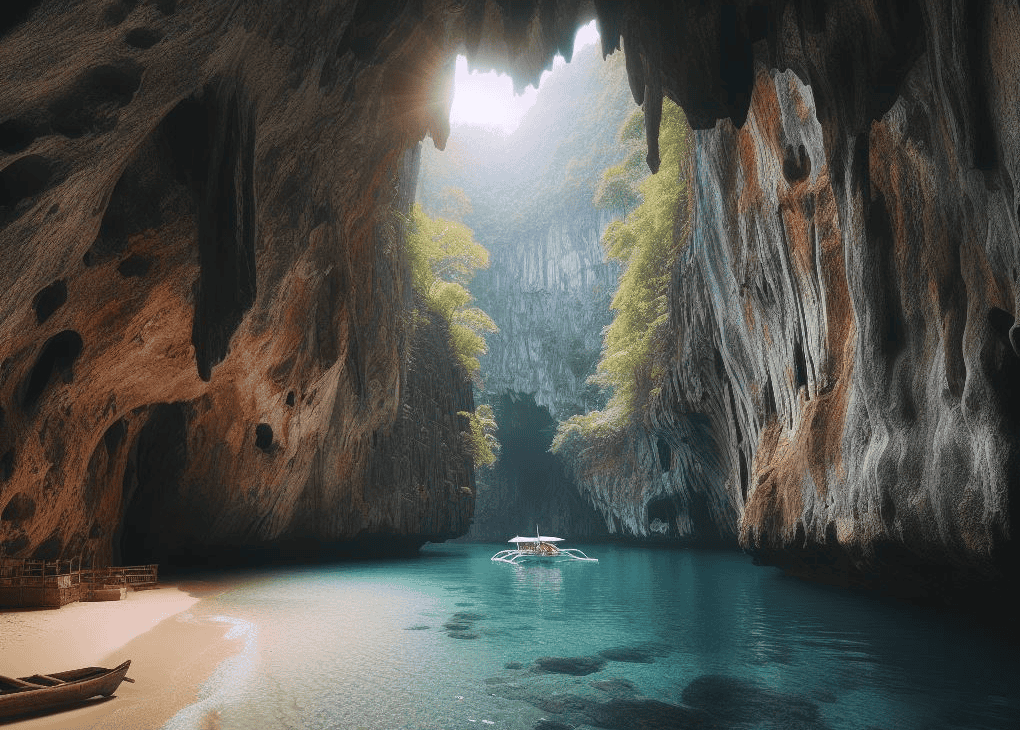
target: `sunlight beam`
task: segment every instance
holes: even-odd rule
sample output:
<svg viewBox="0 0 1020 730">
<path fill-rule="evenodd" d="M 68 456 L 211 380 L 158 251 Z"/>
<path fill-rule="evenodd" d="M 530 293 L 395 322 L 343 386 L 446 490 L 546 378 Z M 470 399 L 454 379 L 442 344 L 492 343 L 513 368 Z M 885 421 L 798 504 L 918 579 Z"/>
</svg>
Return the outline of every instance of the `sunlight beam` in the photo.
<svg viewBox="0 0 1020 730">
<path fill-rule="evenodd" d="M 507 136 L 518 127 L 527 112 L 534 104 L 537 97 L 537 89 L 529 85 L 521 95 L 514 94 L 512 79 L 507 75 L 494 72 L 480 73 L 476 71 L 469 72 L 467 60 L 464 56 L 457 56 L 454 83 L 454 95 L 450 116 L 451 125 L 472 125 L 492 128 Z M 593 21 L 577 30 L 574 43 L 574 55 L 583 47 L 596 43 L 599 37 Z M 540 83 L 551 73 L 566 63 L 562 56 L 558 55 L 554 58 L 552 71 L 543 72 Z"/>
</svg>

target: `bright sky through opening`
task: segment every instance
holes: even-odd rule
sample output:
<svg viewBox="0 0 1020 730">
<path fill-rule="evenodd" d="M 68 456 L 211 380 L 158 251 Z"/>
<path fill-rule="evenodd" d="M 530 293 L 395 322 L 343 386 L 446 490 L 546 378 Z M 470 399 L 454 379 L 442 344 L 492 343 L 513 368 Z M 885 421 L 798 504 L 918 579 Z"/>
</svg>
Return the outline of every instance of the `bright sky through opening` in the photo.
<svg viewBox="0 0 1020 730">
<path fill-rule="evenodd" d="M 537 89 L 529 85 L 521 96 L 514 95 L 512 80 L 506 74 L 469 72 L 466 57 L 458 56 L 456 61 L 454 97 L 450 115 L 452 125 L 465 124 L 492 127 L 508 135 L 514 131 L 537 98 Z M 575 37 L 574 55 L 584 46 L 594 44 L 599 39 L 594 20 L 579 29 Z M 562 56 L 557 55 L 554 60 L 553 71 L 565 63 Z M 550 72 L 542 73 L 540 84 Z"/>
</svg>

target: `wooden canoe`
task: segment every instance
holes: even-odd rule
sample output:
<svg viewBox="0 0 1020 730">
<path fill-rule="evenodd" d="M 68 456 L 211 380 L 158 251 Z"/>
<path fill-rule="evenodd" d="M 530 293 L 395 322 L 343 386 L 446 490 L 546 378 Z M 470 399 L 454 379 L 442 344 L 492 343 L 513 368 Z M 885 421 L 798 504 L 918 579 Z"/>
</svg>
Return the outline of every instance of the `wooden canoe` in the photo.
<svg viewBox="0 0 1020 730">
<path fill-rule="evenodd" d="M 130 665 L 129 659 L 115 668 L 89 667 L 50 674 L 38 674 L 17 679 L 0 675 L 0 719 L 47 710 L 65 705 L 80 703 L 98 695 L 111 696 L 123 681 L 133 682 L 126 674 Z"/>
</svg>

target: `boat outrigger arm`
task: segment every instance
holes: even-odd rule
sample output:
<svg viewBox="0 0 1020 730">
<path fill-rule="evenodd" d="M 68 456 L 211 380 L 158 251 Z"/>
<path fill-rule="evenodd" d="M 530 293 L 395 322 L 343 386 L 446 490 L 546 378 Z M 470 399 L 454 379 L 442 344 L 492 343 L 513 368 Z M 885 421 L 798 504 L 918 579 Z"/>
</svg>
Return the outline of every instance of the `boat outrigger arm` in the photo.
<svg viewBox="0 0 1020 730">
<path fill-rule="evenodd" d="M 526 537 L 516 536 L 507 542 L 515 544 L 515 548 L 501 550 L 493 556 L 490 560 L 518 565 L 520 560 L 543 559 L 575 560 L 589 562 L 599 562 L 596 558 L 587 557 L 580 549 L 559 547 L 553 543 L 562 542 L 563 538 L 547 536 L 541 536 L 536 526 L 536 537 Z"/>
</svg>

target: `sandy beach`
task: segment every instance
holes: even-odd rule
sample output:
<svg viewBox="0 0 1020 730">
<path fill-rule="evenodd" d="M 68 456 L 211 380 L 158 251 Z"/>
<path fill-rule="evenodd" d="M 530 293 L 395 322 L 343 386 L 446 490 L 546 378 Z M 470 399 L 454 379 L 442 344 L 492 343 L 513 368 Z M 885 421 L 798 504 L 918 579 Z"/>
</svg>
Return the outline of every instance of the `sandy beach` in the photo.
<svg viewBox="0 0 1020 730">
<path fill-rule="evenodd" d="M 163 584 L 154 590 L 131 592 L 120 602 L 74 603 L 62 608 L 25 611 L 0 610 L 0 675 L 25 676 L 88 666 L 112 667 L 130 658 L 132 664 L 127 676 L 136 681 L 122 684 L 113 698 L 92 700 L 88 705 L 56 713 L 23 719 L 4 725 L 11 728 L 38 730 L 57 728 L 108 728 L 149 730 L 161 727 L 181 709 L 195 702 L 201 685 L 220 663 L 241 649 L 242 641 L 225 636 L 232 626 L 203 616 L 196 608 L 202 598 L 214 596 L 223 589 L 215 584 L 195 581 L 178 584 Z M 214 728 L 219 725 L 216 717 L 204 717 L 203 727 Z"/>
</svg>

